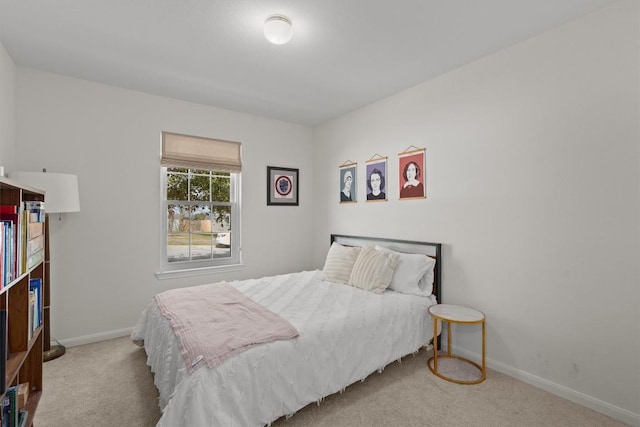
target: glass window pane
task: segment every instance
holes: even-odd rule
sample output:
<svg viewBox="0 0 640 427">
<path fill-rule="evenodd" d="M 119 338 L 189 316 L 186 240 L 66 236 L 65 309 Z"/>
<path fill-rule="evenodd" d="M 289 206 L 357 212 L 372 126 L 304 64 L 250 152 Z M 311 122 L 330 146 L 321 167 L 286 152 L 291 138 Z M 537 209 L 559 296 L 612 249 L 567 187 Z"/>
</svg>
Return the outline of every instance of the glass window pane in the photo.
<svg viewBox="0 0 640 427">
<path fill-rule="evenodd" d="M 167 213 L 167 258 L 168 262 L 173 262 L 188 261 L 191 256 L 190 216 L 191 207 L 187 205 L 179 205 L 173 204 L 168 206 Z"/>
<path fill-rule="evenodd" d="M 212 221 L 212 230 L 217 231 L 231 231 L 231 206 L 212 206 L 212 211 L 210 217 Z"/>
<path fill-rule="evenodd" d="M 230 206 L 214 206 L 212 209 L 211 219 L 212 217 L 212 230 L 216 233 L 215 240 L 215 246 L 214 257 L 218 258 L 231 257 L 231 208 Z"/>
<path fill-rule="evenodd" d="M 198 232 L 204 230 L 211 232 L 211 206 L 208 204 L 199 205 L 191 206 L 191 232 Z"/>
<path fill-rule="evenodd" d="M 179 173 L 188 173 L 188 169 L 185 168 L 169 167 L 168 166 L 167 171 L 170 173 L 174 172 Z"/>
<path fill-rule="evenodd" d="M 197 175 L 209 176 L 212 172 L 208 170 L 204 170 L 190 169 L 190 171 L 192 174 Z"/>
<path fill-rule="evenodd" d="M 191 250 L 193 260 L 211 259 L 213 255 L 213 235 L 210 231 L 202 230 L 194 231 L 192 233 L 192 245 Z M 193 221 L 194 229 L 197 228 L 206 223 L 202 221 Z M 196 228 L 195 224 L 199 224 Z"/>
<path fill-rule="evenodd" d="M 185 201 L 188 200 L 188 178 L 187 174 L 181 173 L 167 173 L 167 200 L 181 200 Z"/>
<path fill-rule="evenodd" d="M 167 241 L 167 261 L 170 263 L 175 262 L 179 262 L 188 261 L 190 258 L 190 247 L 189 240 L 190 238 L 189 233 L 169 233 Z"/>
<path fill-rule="evenodd" d="M 210 176 L 209 172 L 205 171 L 206 175 L 192 173 L 190 181 L 190 196 L 192 201 L 211 201 Z"/>
<path fill-rule="evenodd" d="M 216 173 L 216 175 L 212 177 L 211 182 L 211 192 L 213 201 L 226 202 L 230 202 L 230 177 L 221 175 Z"/>
<path fill-rule="evenodd" d="M 215 247 L 213 257 L 216 258 L 227 258 L 231 257 L 231 231 L 227 232 L 220 232 L 216 233 L 215 242 Z"/>
</svg>

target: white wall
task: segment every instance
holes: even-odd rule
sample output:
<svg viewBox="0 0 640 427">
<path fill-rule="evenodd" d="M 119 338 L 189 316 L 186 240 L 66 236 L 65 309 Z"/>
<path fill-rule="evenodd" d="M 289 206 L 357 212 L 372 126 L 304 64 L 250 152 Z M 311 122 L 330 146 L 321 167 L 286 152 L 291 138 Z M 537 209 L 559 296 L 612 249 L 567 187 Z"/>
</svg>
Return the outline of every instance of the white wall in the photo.
<svg viewBox="0 0 640 427">
<path fill-rule="evenodd" d="M 487 314 L 487 354 L 491 366 L 632 423 L 640 425 L 640 277 L 639 116 L 640 42 L 638 2 L 626 0 L 338 119 L 314 130 L 314 157 L 316 206 L 327 206 L 314 216 L 314 264 L 321 268 L 327 249 L 329 233 L 337 233 L 444 242 L 443 271 L 444 301 L 474 306 Z M 427 200 L 398 201 L 398 153 L 412 145 L 427 148 Z M 389 157 L 387 203 L 365 203 L 365 161 L 376 153 Z M 338 166 L 347 160 L 358 161 L 358 204 L 340 205 Z M 455 349 L 478 359 L 480 330 L 469 327 L 455 329 Z"/>
<path fill-rule="evenodd" d="M 312 136 L 310 128 L 108 86 L 30 69 L 18 68 L 17 109 L 17 170 L 39 170 L 45 166 L 50 172 L 78 174 L 81 212 L 51 217 L 52 337 L 71 345 L 127 333 L 154 294 L 169 288 L 294 271 L 310 266 L 311 256 L 312 176 Z M 242 236 L 244 269 L 238 272 L 160 281 L 153 274 L 159 271 L 161 219 L 159 153 L 162 130 L 238 141 L 243 144 L 242 207 Z M 266 165 L 300 168 L 300 207 L 266 207 Z"/>
<path fill-rule="evenodd" d="M 639 12 L 636 0 L 623 0 L 615 5 L 329 123 L 311 132 L 308 128 L 22 68 L 17 71 L 0 45 L 0 162 L 18 169 L 73 173 L 79 175 L 82 211 L 52 220 L 52 335 L 71 345 L 125 333 L 154 294 L 165 289 L 226 279 L 253 277 L 322 266 L 331 232 L 444 242 L 444 301 L 475 306 L 488 314 L 488 365 L 635 424 L 640 424 L 640 276 L 639 47 Z M 241 141 L 244 147 L 243 198 L 243 272 L 158 282 L 153 274 L 158 270 L 160 237 L 159 138 L 163 130 Z M 427 200 L 397 201 L 397 153 L 412 145 L 427 147 Z M 301 207 L 265 206 L 266 164 L 301 168 Z M 364 161 L 376 153 L 389 155 L 389 203 L 364 204 Z M 338 165 L 348 159 L 359 161 L 359 204 L 338 205 Z M 478 356 L 478 330 L 460 328 L 455 330 L 455 349 L 467 355 Z"/>
<path fill-rule="evenodd" d="M 13 61 L 6 51 L 3 45 L 0 42 L 0 165 L 6 169 L 11 167 L 14 157 L 15 135 L 15 104 L 16 82 L 16 68 Z"/>
</svg>

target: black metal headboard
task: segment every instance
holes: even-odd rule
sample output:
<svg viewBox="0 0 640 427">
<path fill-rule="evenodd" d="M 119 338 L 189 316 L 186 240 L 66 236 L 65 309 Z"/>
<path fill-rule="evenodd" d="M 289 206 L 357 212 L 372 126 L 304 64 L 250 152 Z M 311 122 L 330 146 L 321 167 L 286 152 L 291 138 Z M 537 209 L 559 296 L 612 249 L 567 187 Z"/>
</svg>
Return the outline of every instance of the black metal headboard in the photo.
<svg viewBox="0 0 640 427">
<path fill-rule="evenodd" d="M 442 303 L 441 275 L 442 257 L 442 243 L 436 243 L 413 241 L 371 237 L 331 234 L 331 240 L 330 245 L 334 242 L 347 246 L 379 245 L 398 252 L 422 254 L 431 257 L 435 259 L 433 293 L 436 296 L 438 303 Z"/>
</svg>

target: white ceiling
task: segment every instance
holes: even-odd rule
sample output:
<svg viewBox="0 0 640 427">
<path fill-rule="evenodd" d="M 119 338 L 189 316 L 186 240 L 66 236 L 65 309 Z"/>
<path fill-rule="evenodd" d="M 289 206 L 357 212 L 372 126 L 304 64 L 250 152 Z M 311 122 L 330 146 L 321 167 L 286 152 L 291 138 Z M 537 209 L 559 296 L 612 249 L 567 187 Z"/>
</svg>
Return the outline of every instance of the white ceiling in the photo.
<svg viewBox="0 0 640 427">
<path fill-rule="evenodd" d="M 16 64 L 146 92 L 307 125 L 316 125 L 415 85 L 609 4 L 615 0 L 54 0 L 0 0 L 0 40 Z M 262 26 L 266 16 L 280 12 L 293 20 L 294 36 L 289 45 L 273 46 L 263 38 Z"/>
</svg>

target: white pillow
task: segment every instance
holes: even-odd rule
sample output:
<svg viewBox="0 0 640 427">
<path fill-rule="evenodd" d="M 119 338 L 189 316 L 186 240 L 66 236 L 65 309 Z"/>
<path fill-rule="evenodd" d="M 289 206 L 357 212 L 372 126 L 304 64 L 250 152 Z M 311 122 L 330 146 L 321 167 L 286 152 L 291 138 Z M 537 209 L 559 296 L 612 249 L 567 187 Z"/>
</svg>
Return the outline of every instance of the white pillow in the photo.
<svg viewBox="0 0 640 427">
<path fill-rule="evenodd" d="M 323 269 L 325 280 L 333 282 L 348 283 L 353 267 L 360 252 L 360 247 L 351 247 L 343 246 L 335 242 L 333 242 L 327 255 Z"/>
<path fill-rule="evenodd" d="M 390 283 L 394 272 L 398 263 L 399 255 L 395 253 L 378 251 L 374 248 L 370 246 L 364 246 L 361 250 L 355 263 L 349 280 L 349 284 L 355 287 L 378 294 L 383 293 Z"/>
<path fill-rule="evenodd" d="M 391 252 L 399 255 L 399 261 L 389 286 L 389 289 L 402 293 L 421 296 L 427 296 L 431 295 L 434 276 L 435 259 L 426 255 L 418 254 L 410 254 L 392 251 L 391 249 L 376 245 L 375 249 L 381 251 Z"/>
<path fill-rule="evenodd" d="M 427 295 L 431 295 L 433 291 L 433 287 L 435 276 L 434 270 L 436 263 L 436 259 L 426 256 L 429 267 L 428 267 L 427 271 L 424 275 L 420 280 L 419 285 L 420 289 Z"/>
</svg>

